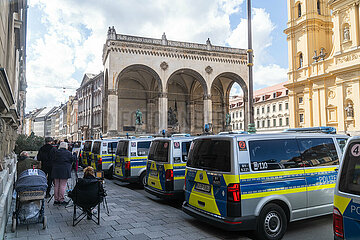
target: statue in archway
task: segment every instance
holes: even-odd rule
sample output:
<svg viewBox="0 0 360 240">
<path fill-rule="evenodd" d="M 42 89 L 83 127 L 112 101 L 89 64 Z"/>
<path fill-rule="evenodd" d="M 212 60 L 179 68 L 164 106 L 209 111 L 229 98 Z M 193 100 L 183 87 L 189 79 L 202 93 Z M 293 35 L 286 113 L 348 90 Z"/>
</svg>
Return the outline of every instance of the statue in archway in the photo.
<svg viewBox="0 0 360 240">
<path fill-rule="evenodd" d="M 136 120 L 135 118 L 136 122 L 136 125 L 142 125 L 143 123 L 142 117 L 142 113 L 138 108 L 136 111 Z"/>
<path fill-rule="evenodd" d="M 171 126 L 177 126 L 178 122 L 176 114 L 176 111 L 174 110 L 170 107 L 168 111 L 168 125 Z"/>
<path fill-rule="evenodd" d="M 226 120 L 225 118 L 226 122 L 225 120 L 226 126 L 230 126 L 231 124 L 231 114 L 229 113 L 226 114 Z"/>
<path fill-rule="evenodd" d="M 354 111 L 353 106 L 351 102 L 349 102 L 347 106 L 346 108 L 345 106 L 345 110 L 348 118 L 353 118 L 354 116 Z"/>
</svg>

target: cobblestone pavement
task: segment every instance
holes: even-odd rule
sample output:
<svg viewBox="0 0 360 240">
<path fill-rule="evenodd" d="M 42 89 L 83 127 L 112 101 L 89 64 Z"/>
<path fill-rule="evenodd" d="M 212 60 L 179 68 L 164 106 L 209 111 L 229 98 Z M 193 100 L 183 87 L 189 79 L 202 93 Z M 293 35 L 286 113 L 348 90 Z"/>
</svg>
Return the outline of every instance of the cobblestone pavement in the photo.
<svg viewBox="0 0 360 240">
<path fill-rule="evenodd" d="M 22 225 L 18 226 L 16 233 L 11 233 L 11 218 L 6 229 L 5 239 L 33 239 L 37 240 L 48 239 L 129 239 L 184 239 L 188 240 L 197 239 L 248 239 L 252 237 L 251 233 L 243 232 L 226 232 L 203 223 L 187 215 L 181 211 L 181 202 L 167 202 L 146 196 L 144 191 L 138 185 L 118 183 L 116 180 L 106 180 L 105 186 L 108 194 L 107 199 L 110 214 L 107 215 L 102 204 L 100 226 L 89 220 L 84 219 L 75 227 L 72 226 L 72 217 L 73 207 L 54 206 L 53 201 L 46 203 L 45 214 L 48 219 L 48 227 L 43 231 L 42 224 Z M 318 223 L 311 224 L 302 222 L 294 224 L 290 224 L 288 232 L 285 239 L 303 239 L 312 239 L 314 235 L 309 233 L 309 226 L 313 226 L 317 224 L 320 232 L 317 236 L 317 239 L 330 239 L 331 234 L 327 234 L 331 229 L 331 218 L 327 217 L 317 219 Z M 300 232 L 305 230 L 305 234 Z"/>
</svg>

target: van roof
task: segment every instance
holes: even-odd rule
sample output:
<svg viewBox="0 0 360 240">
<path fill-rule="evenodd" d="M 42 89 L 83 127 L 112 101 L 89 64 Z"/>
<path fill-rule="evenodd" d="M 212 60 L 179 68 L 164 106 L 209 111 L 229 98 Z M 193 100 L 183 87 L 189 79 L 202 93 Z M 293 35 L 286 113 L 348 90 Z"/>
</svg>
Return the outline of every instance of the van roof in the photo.
<svg viewBox="0 0 360 240">
<path fill-rule="evenodd" d="M 164 137 L 166 138 L 162 137 L 156 138 L 153 140 L 171 140 L 169 141 L 174 140 L 191 140 L 195 138 L 196 137 L 191 136 L 185 137 L 187 136 L 172 136 L 170 137 Z"/>
<path fill-rule="evenodd" d="M 150 141 L 154 140 L 154 138 L 144 137 L 140 138 L 133 138 L 119 139 L 117 140 L 118 142 L 123 141 L 147 141 L 145 140 Z"/>
<path fill-rule="evenodd" d="M 349 136 L 340 134 L 333 134 L 313 133 L 262 133 L 260 134 L 244 134 L 214 135 L 202 136 L 195 138 L 198 139 L 219 138 L 234 138 L 238 139 L 239 138 L 247 140 L 256 139 L 260 139 L 258 138 L 265 139 L 275 138 L 294 137 L 327 137 L 325 138 L 334 137 L 349 138 Z"/>
</svg>

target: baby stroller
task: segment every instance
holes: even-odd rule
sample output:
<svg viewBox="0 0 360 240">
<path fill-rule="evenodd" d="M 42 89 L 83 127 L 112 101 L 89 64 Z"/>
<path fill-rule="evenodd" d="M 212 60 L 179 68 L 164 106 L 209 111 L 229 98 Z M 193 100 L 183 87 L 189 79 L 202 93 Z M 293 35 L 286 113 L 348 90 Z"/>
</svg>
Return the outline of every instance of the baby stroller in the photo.
<svg viewBox="0 0 360 240">
<path fill-rule="evenodd" d="M 44 200 L 46 192 L 47 186 L 47 181 L 46 174 L 42 171 L 38 169 L 29 169 L 22 172 L 16 182 L 15 189 L 17 194 L 16 199 L 16 204 L 12 219 L 12 232 L 15 232 L 17 224 L 22 224 L 43 223 L 43 229 L 45 229 L 47 225 L 47 219 L 44 215 Z"/>
</svg>

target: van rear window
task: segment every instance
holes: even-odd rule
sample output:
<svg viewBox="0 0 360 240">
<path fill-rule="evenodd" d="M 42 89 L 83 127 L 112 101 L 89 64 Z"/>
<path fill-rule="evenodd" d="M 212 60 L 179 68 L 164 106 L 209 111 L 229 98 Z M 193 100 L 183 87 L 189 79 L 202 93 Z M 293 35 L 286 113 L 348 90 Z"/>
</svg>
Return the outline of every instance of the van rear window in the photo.
<svg viewBox="0 0 360 240">
<path fill-rule="evenodd" d="M 108 153 L 111 154 L 115 154 L 117 147 L 118 142 L 109 142 L 108 145 Z"/>
<path fill-rule="evenodd" d="M 169 156 L 170 141 L 153 141 L 150 148 L 148 158 L 150 160 L 152 160 L 160 162 L 168 162 Z"/>
<path fill-rule="evenodd" d="M 342 192 L 358 195 L 360 195 L 360 144 L 358 143 L 351 143 L 348 147 L 343 160 L 343 165 L 340 176 L 339 185 L 339 190 Z"/>
<path fill-rule="evenodd" d="M 202 139 L 193 141 L 193 146 L 189 154 L 189 158 L 187 164 L 188 167 L 198 168 L 215 171 L 227 172 L 231 172 L 231 149 L 230 151 L 231 142 L 228 140 L 203 139 Z"/>
<path fill-rule="evenodd" d="M 128 150 L 129 142 L 127 141 L 119 141 L 118 146 L 117 144 L 117 148 L 116 155 L 121 156 L 128 156 Z"/>
<path fill-rule="evenodd" d="M 92 152 L 92 153 L 99 154 L 100 153 L 101 143 L 102 142 L 96 141 L 93 143 Z"/>
<path fill-rule="evenodd" d="M 138 142 L 137 145 L 137 155 L 140 156 L 146 156 L 148 155 L 151 142 L 152 141 L 145 141 L 143 142 Z"/>
<path fill-rule="evenodd" d="M 86 141 L 84 147 L 84 151 L 89 151 L 87 152 L 91 151 L 92 141 Z"/>
</svg>

